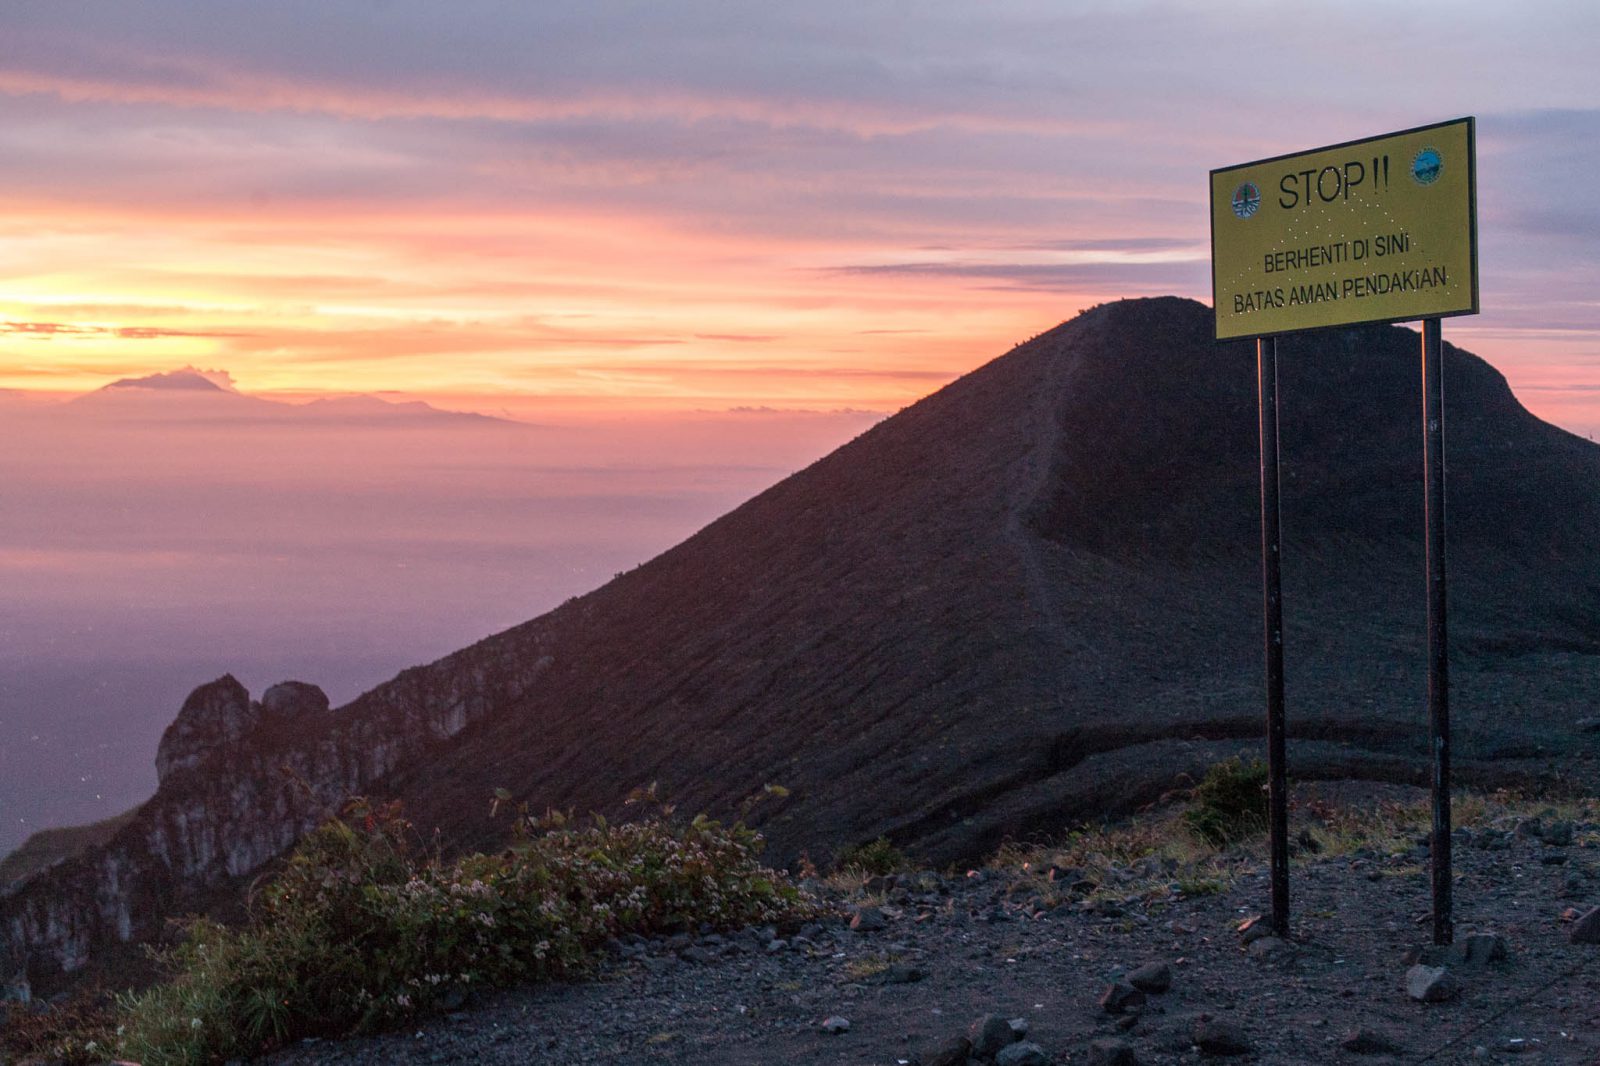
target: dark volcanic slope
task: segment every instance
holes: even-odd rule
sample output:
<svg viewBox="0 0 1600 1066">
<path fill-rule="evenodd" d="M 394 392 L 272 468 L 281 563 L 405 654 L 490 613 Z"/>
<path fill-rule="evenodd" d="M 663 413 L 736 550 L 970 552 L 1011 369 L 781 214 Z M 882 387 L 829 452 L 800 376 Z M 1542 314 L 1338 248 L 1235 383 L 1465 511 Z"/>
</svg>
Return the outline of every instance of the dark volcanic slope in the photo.
<svg viewBox="0 0 1600 1066">
<path fill-rule="evenodd" d="M 498 787 L 533 805 L 613 810 L 631 789 L 653 781 L 684 808 L 728 815 L 766 781 L 788 786 L 790 797 L 756 812 L 780 862 L 885 835 L 935 863 L 972 855 L 1001 840 L 1136 806 L 1261 736 L 1254 348 L 1213 342 L 1205 306 L 1169 298 L 1108 304 L 1044 334 L 897 415 L 642 567 L 540 618 L 400 677 L 329 714 L 308 686 L 278 686 L 255 704 L 230 677 L 196 691 L 166 740 L 162 788 L 112 840 L 0 897 L 0 948 L 30 956 L 41 978 L 156 932 L 163 917 L 218 900 L 351 791 L 403 797 L 414 820 L 461 846 L 498 839 L 487 801 Z M 1418 335 L 1380 326 L 1282 342 L 1285 564 L 1291 772 L 1417 779 L 1425 747 Z M 1600 714 L 1600 447 L 1533 419 L 1486 363 L 1446 346 L 1456 762 L 1465 777 L 1565 772 L 1596 785 L 1600 735 L 1577 733 L 1574 720 Z M 274 776 L 285 764 L 308 789 Z"/>
<path fill-rule="evenodd" d="M 436 763 L 408 768 L 392 780 L 420 820 L 472 833 L 495 786 L 540 805 L 610 808 L 629 788 L 653 780 L 687 805 L 723 811 L 767 780 L 789 785 L 795 795 L 764 824 L 781 857 L 887 834 L 941 859 L 1016 833 L 1144 800 L 1216 753 L 1194 742 L 1259 734 L 1258 508 L 1253 345 L 1213 343 L 1208 308 L 1174 298 L 1106 305 L 1035 339 L 896 416 L 652 562 L 543 618 L 495 639 L 553 664 L 526 696 L 473 724 Z M 1300 772 L 1414 774 L 1423 738 L 1419 341 L 1415 332 L 1383 326 L 1286 341 L 1282 385 L 1291 716 Z M 1566 722 L 1600 697 L 1600 448 L 1532 418 L 1487 363 L 1446 348 L 1459 749 L 1464 759 L 1528 759 L 1571 742 Z"/>
</svg>

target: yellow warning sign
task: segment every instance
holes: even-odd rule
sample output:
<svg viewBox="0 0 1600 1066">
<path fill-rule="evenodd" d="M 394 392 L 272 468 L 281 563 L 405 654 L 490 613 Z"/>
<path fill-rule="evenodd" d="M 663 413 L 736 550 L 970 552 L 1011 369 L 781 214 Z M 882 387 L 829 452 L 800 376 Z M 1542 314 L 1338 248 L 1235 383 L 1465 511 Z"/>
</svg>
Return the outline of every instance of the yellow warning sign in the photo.
<svg viewBox="0 0 1600 1066">
<path fill-rule="evenodd" d="M 1260 336 L 1359 323 L 1409 320 L 1478 313 L 1474 119 L 1463 119 L 1211 171 L 1211 205 L 1213 288 L 1217 339 Z"/>
</svg>

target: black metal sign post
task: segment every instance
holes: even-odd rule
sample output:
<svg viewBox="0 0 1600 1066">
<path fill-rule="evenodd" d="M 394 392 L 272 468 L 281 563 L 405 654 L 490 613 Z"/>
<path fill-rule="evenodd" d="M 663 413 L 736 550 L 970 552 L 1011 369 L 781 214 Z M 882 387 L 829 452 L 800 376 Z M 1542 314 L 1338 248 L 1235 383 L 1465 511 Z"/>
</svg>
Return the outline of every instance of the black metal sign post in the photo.
<svg viewBox="0 0 1600 1066">
<path fill-rule="evenodd" d="M 1277 343 L 1276 337 L 1257 338 L 1260 451 L 1262 564 L 1267 725 L 1271 926 L 1280 937 L 1288 933 L 1289 905 L 1287 826 L 1286 737 L 1284 702 L 1282 608 L 1280 567 L 1281 545 L 1279 486 Z"/>
<path fill-rule="evenodd" d="M 1432 805 L 1431 863 L 1434 943 L 1442 946 L 1453 941 L 1448 649 L 1446 607 L 1446 524 L 1441 320 L 1433 317 L 1422 321 L 1422 373 L 1424 437 L 1425 555 L 1427 594 L 1427 643 Z"/>
<path fill-rule="evenodd" d="M 1256 339 L 1258 363 L 1262 543 L 1272 928 L 1282 936 L 1288 929 L 1288 867 L 1276 336 L 1360 324 L 1422 321 L 1429 736 L 1433 800 L 1431 846 L 1434 942 L 1452 942 L 1451 819 L 1446 603 L 1445 508 L 1441 318 L 1479 312 L 1474 119 L 1468 117 L 1211 170 L 1210 181 L 1214 334 L 1218 341 Z"/>
</svg>

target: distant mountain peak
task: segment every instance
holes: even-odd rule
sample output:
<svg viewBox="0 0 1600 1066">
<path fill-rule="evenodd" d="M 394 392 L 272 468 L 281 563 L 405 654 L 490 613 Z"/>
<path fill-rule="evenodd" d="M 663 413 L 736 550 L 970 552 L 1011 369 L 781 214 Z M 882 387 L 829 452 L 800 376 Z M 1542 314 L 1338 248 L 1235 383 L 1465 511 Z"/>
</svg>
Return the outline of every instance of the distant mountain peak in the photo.
<svg viewBox="0 0 1600 1066">
<path fill-rule="evenodd" d="M 474 424 L 482 425 L 508 423 L 513 421 L 475 412 L 447 410 L 419 400 L 394 399 L 372 394 L 354 394 L 321 398 L 299 405 L 297 409 L 304 413 L 364 422 L 370 421 L 402 419 L 415 422 Z"/>
<path fill-rule="evenodd" d="M 524 425 L 515 420 L 472 412 L 447 410 L 419 400 L 408 399 L 401 393 L 339 395 L 301 402 L 240 393 L 229 371 L 186 366 L 169 371 L 119 379 L 68 402 L 75 410 L 105 413 L 123 419 L 193 419 L 268 420 L 288 425 L 314 426 L 464 428 Z"/>
<path fill-rule="evenodd" d="M 176 370 L 154 373 L 140 377 L 121 378 L 105 386 L 100 390 L 144 389 L 166 391 L 196 391 L 237 392 L 232 375 L 226 370 L 201 369 L 193 366 L 186 366 Z"/>
</svg>

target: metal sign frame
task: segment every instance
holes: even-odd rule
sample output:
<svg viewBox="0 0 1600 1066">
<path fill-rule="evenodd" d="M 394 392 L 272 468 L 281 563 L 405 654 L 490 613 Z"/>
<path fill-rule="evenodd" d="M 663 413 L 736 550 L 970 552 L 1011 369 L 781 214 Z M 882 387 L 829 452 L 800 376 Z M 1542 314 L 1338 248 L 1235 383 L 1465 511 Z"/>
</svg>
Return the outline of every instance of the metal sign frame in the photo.
<svg viewBox="0 0 1600 1066">
<path fill-rule="evenodd" d="M 1475 116 L 1463 117 L 1278 155 L 1213 169 L 1209 173 L 1208 205 L 1212 256 L 1211 269 L 1214 310 L 1218 303 L 1217 224 L 1218 212 L 1215 200 L 1216 176 L 1326 152 L 1340 151 L 1400 137 L 1405 137 L 1464 124 L 1468 159 L 1467 190 L 1468 235 L 1470 262 L 1470 306 L 1426 315 L 1413 314 L 1361 316 L 1322 325 L 1244 331 L 1223 335 L 1221 317 L 1216 315 L 1213 335 L 1219 340 L 1278 336 L 1323 329 L 1333 329 L 1365 324 L 1390 324 L 1479 313 L 1480 295 L 1477 212 L 1476 153 Z"/>
<path fill-rule="evenodd" d="M 1464 123 L 1466 132 L 1471 307 L 1427 315 L 1421 319 L 1425 578 L 1427 597 L 1427 695 L 1432 806 L 1430 839 L 1433 943 L 1446 945 L 1453 941 L 1449 705 L 1444 435 L 1444 396 L 1442 376 L 1442 318 L 1479 312 L 1475 120 L 1467 117 L 1211 171 L 1214 322 L 1218 339 L 1243 339 L 1237 334 L 1221 337 L 1221 312 L 1217 306 L 1215 233 L 1217 174 Z M 1279 457 L 1278 336 L 1315 330 L 1418 320 L 1415 314 L 1395 317 L 1358 318 L 1304 328 L 1269 331 L 1256 335 L 1260 456 L 1261 552 L 1268 787 L 1268 814 L 1271 926 L 1280 936 L 1289 933 L 1289 875 L 1287 826 L 1286 725 L 1284 691 L 1282 598 L 1280 566 L 1282 553 Z"/>
</svg>

